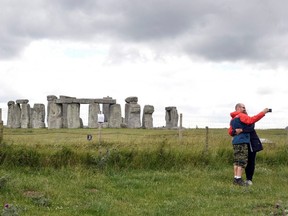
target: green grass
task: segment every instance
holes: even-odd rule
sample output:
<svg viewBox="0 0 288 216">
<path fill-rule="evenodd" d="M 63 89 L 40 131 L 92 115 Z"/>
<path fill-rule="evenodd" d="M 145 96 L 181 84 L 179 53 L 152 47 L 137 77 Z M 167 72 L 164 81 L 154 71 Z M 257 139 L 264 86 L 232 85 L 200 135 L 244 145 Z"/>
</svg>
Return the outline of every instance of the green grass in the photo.
<svg viewBox="0 0 288 216">
<path fill-rule="evenodd" d="M 253 187 L 237 187 L 232 184 L 231 167 L 226 166 L 216 169 L 209 167 L 198 167 L 191 169 L 162 171 L 144 170 L 133 170 L 101 172 L 90 169 L 75 168 L 71 169 L 42 169 L 37 171 L 28 169 L 1 170 L 1 175 L 7 176 L 8 180 L 4 188 L 1 188 L 0 200 L 2 200 L 2 204 L 7 203 L 16 207 L 20 215 L 176 215 L 269 215 L 273 213 L 287 211 L 288 205 L 287 183 L 288 171 L 287 167 L 264 167 L 258 166 Z M 277 202 L 280 207 L 276 208 Z"/>
<path fill-rule="evenodd" d="M 237 187 L 232 184 L 233 175 L 231 139 L 227 134 L 227 129 L 209 129 L 207 144 L 206 129 L 197 129 L 185 130 L 180 141 L 177 130 L 103 129 L 101 142 L 97 139 L 98 131 L 90 129 L 68 130 L 26 129 L 4 129 L 4 142 L 0 146 L 0 202 L 3 206 L 7 203 L 11 206 L 7 209 L 0 209 L 0 215 L 48 215 L 161 215 L 288 215 L 288 198 L 287 135 L 285 130 L 259 130 L 258 134 L 262 137 L 271 140 L 273 144 L 264 144 L 264 150 L 257 155 L 257 163 L 253 187 Z M 86 134 L 93 134 L 93 141 L 87 141 Z"/>
</svg>

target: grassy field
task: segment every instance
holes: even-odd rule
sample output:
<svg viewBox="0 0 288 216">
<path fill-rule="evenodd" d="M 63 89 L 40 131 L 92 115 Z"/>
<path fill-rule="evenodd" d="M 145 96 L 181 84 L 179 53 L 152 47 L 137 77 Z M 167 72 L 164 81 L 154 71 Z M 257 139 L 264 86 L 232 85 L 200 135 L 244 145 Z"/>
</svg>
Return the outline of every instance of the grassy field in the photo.
<svg viewBox="0 0 288 216">
<path fill-rule="evenodd" d="M 253 187 L 238 187 L 233 185 L 232 154 L 231 139 L 227 134 L 227 129 L 191 129 L 182 131 L 182 136 L 177 130 L 107 129 L 102 129 L 100 139 L 98 130 L 86 129 L 63 129 L 59 130 L 35 129 L 4 129 L 4 140 L 0 147 L 0 203 L 4 206 L 0 212 L 4 215 L 176 215 L 288 215 L 288 173 L 287 134 L 285 130 L 257 130 L 260 137 L 272 141 L 264 144 L 264 150 L 257 155 L 257 164 Z M 87 134 L 92 134 L 93 140 L 87 141 Z M 6 203 L 9 207 L 5 208 Z"/>
</svg>

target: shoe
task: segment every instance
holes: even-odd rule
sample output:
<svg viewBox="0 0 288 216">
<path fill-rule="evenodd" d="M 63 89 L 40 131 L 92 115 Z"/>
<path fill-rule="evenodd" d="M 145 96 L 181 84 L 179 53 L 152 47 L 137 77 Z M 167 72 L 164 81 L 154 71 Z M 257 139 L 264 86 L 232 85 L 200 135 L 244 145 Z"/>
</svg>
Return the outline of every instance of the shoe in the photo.
<svg viewBox="0 0 288 216">
<path fill-rule="evenodd" d="M 245 183 L 250 186 L 253 185 L 252 181 L 250 180 L 246 180 Z"/>
<path fill-rule="evenodd" d="M 242 178 L 237 179 L 235 178 L 234 177 L 233 184 L 241 186 L 247 186 L 247 183 L 246 182 L 242 180 Z"/>
</svg>

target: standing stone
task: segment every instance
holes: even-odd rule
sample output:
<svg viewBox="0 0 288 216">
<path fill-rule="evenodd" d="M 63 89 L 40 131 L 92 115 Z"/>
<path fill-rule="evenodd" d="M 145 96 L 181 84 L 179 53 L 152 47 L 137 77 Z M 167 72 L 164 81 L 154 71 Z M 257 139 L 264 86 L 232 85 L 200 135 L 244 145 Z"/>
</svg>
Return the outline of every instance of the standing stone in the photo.
<svg viewBox="0 0 288 216">
<path fill-rule="evenodd" d="M 62 110 L 62 104 L 56 104 L 55 101 L 57 98 L 57 97 L 53 95 L 50 95 L 48 96 L 47 97 L 48 104 L 47 109 L 47 119 L 48 129 L 59 129 L 63 127 Z"/>
<path fill-rule="evenodd" d="M 70 104 L 67 104 L 67 127 L 70 128 L 81 128 L 80 111 L 80 104 L 78 103 L 74 103 Z"/>
<path fill-rule="evenodd" d="M 0 145 L 2 143 L 3 139 L 3 127 L 2 114 L 2 110 L 0 107 Z"/>
<path fill-rule="evenodd" d="M 8 109 L 7 126 L 9 128 L 20 128 L 21 126 L 21 111 L 20 104 L 18 104 L 13 101 L 9 101 L 8 104 Z"/>
<path fill-rule="evenodd" d="M 8 128 L 12 128 L 13 121 L 14 115 L 13 110 L 15 102 L 14 101 L 10 101 L 6 104 L 8 105 L 8 109 L 7 122 L 7 126 Z"/>
<path fill-rule="evenodd" d="M 34 104 L 33 109 L 31 109 L 32 116 L 31 117 L 31 127 L 34 128 L 45 128 L 45 105 L 43 104 Z"/>
<path fill-rule="evenodd" d="M 67 108 L 68 110 L 68 104 L 66 103 L 62 103 L 62 120 L 63 128 L 69 128 L 68 123 L 68 113 Z M 67 99 L 76 99 L 76 97 L 72 97 L 66 96 L 61 95 L 59 98 L 61 100 L 65 101 Z M 80 111 L 80 106 L 79 108 L 79 113 Z M 80 114 L 79 115 L 80 117 Z M 79 124 L 80 126 L 80 123 Z"/>
<path fill-rule="evenodd" d="M 153 128 L 153 119 L 152 115 L 154 111 L 154 106 L 150 105 L 145 105 L 143 110 L 142 123 L 142 127 L 145 128 L 149 129 Z"/>
<path fill-rule="evenodd" d="M 31 112 L 30 105 L 27 103 L 23 104 L 22 103 L 21 116 L 21 128 L 30 128 L 31 126 L 31 119 L 30 121 Z"/>
<path fill-rule="evenodd" d="M 97 103 L 91 103 L 93 104 L 89 104 L 89 108 L 88 121 L 88 127 L 91 128 L 98 128 L 98 114 L 100 114 L 100 105 Z"/>
<path fill-rule="evenodd" d="M 178 124 L 178 117 L 179 119 L 178 113 L 176 107 L 167 107 L 165 108 L 166 112 L 165 118 L 166 122 L 166 128 L 177 128 Z"/>
<path fill-rule="evenodd" d="M 104 122 L 109 122 L 110 114 L 110 104 L 103 104 L 102 107 L 103 112 L 104 116 Z M 103 99 L 112 99 L 112 97 L 106 96 L 108 97 L 103 97 Z"/>
<path fill-rule="evenodd" d="M 20 100 L 16 100 L 16 103 L 19 104 L 20 104 L 21 110 L 21 116 L 20 118 L 21 128 L 30 128 L 31 126 L 30 118 L 31 114 L 30 105 L 28 104 L 29 100 L 27 99 L 22 99 Z"/>
<path fill-rule="evenodd" d="M 109 124 L 109 128 L 120 128 L 122 123 L 121 108 L 120 104 L 114 104 L 110 106 L 110 111 Z"/>
<path fill-rule="evenodd" d="M 136 97 L 129 97 L 124 100 L 126 101 L 125 108 L 125 124 L 126 124 L 128 128 L 139 128 L 141 127 L 141 123 L 140 118 L 141 108 L 139 104 L 136 102 L 138 102 L 138 98 Z"/>
</svg>

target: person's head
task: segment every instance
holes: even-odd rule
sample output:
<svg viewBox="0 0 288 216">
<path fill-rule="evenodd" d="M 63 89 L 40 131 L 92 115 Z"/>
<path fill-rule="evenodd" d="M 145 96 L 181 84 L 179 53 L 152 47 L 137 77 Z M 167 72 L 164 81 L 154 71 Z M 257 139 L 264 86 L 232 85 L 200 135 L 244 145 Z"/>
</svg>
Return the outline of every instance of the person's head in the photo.
<svg viewBox="0 0 288 216">
<path fill-rule="evenodd" d="M 245 106 L 243 103 L 237 103 L 235 106 L 235 110 L 239 112 L 247 114 Z"/>
</svg>

